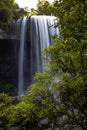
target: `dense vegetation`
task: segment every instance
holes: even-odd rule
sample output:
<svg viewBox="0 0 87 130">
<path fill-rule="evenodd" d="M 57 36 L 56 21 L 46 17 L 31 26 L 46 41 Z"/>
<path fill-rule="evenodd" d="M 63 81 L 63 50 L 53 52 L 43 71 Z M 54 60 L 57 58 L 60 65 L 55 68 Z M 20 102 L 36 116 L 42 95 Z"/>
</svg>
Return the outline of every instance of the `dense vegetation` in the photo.
<svg viewBox="0 0 87 130">
<path fill-rule="evenodd" d="M 36 74 L 35 79 L 35 83 L 31 85 L 29 89 L 27 94 L 26 94 L 21 98 L 18 101 L 14 99 L 3 93 L 0 94 L 0 127 L 4 129 L 4 130 L 8 130 L 10 126 L 18 126 L 22 127 L 20 128 L 25 130 L 31 126 L 31 124 L 35 124 L 38 125 L 41 120 L 46 119 L 48 120 L 48 123 L 47 128 L 50 128 L 58 127 L 59 129 L 64 128 L 68 126 L 69 130 L 74 126 L 76 130 L 87 130 L 87 0 L 72 0 L 58 0 L 53 3 L 52 8 L 52 12 L 55 16 L 59 18 L 58 24 L 60 27 L 60 34 L 59 38 L 55 36 L 54 37 L 55 41 L 53 45 L 43 51 L 50 56 L 51 56 L 48 67 L 49 69 L 42 73 Z M 39 11 L 43 8 L 38 7 Z M 42 127 L 42 130 L 47 129 Z M 38 3 L 39 7 L 40 3 Z M 43 11 L 45 14 L 44 10 Z"/>
<path fill-rule="evenodd" d="M 17 19 L 21 17 L 25 17 L 24 16 L 29 14 L 28 10 L 26 9 L 28 8 L 20 8 L 16 2 L 14 1 L 16 0 L 1 0 L 0 3 L 0 29 L 6 30 L 7 32 L 6 28 L 7 30 L 7 27 L 11 25 L 13 19 Z"/>
<path fill-rule="evenodd" d="M 51 15 L 52 13 L 52 3 L 51 5 L 48 1 L 42 0 L 40 0 L 37 5 L 37 11 L 39 15 Z"/>
</svg>

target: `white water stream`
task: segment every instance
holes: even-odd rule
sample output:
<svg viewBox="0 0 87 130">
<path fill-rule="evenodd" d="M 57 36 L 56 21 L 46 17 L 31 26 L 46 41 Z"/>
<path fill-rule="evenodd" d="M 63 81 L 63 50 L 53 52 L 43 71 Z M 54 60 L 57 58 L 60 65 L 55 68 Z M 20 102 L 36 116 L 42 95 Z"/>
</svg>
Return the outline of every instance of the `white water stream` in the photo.
<svg viewBox="0 0 87 130">
<path fill-rule="evenodd" d="M 21 29 L 20 39 L 20 43 L 19 54 L 19 60 L 18 73 L 18 96 L 22 96 L 24 93 L 23 86 L 24 88 L 24 76 L 23 78 L 24 74 L 23 76 L 24 72 L 23 74 L 24 71 L 24 67 L 23 69 L 24 64 L 23 66 L 24 62 L 23 63 L 24 59 L 24 48 L 25 40 L 25 36 L 26 32 L 25 34 L 26 30 L 26 25 L 27 19 L 25 18 L 23 18 Z"/>
<path fill-rule="evenodd" d="M 27 21 L 29 22 L 27 19 L 28 18 L 23 18 L 21 25 L 20 41 L 19 54 L 18 77 L 18 96 L 22 96 L 24 93 L 26 87 L 24 81 L 25 83 L 26 78 L 24 73 L 26 68 L 26 72 L 27 74 L 29 73 L 29 77 L 26 79 L 28 80 L 27 82 L 28 84 L 28 81 L 33 82 L 33 76 L 34 76 L 36 72 L 40 72 L 44 70 L 46 63 L 46 61 L 41 59 L 42 55 L 42 51 L 43 49 L 48 47 L 48 46 L 52 45 L 53 41 L 52 37 L 50 36 L 53 35 L 57 34 L 59 33 L 59 29 L 58 28 L 54 28 L 53 26 L 55 18 L 56 17 L 50 16 L 31 16 L 30 18 L 29 32 L 31 33 L 27 34 L 29 39 L 29 43 L 28 44 L 30 48 L 29 51 L 26 51 L 25 47 L 26 33 L 26 29 L 28 28 Z M 25 51 L 26 53 L 28 52 L 27 56 L 28 54 L 29 56 L 29 60 L 27 57 L 26 60 L 29 61 L 24 63 L 24 55 Z M 24 64 L 26 64 L 27 62 L 28 64 L 24 66 Z M 25 68 L 25 66 L 26 66 L 28 67 Z M 29 72 L 27 72 L 28 70 Z"/>
</svg>

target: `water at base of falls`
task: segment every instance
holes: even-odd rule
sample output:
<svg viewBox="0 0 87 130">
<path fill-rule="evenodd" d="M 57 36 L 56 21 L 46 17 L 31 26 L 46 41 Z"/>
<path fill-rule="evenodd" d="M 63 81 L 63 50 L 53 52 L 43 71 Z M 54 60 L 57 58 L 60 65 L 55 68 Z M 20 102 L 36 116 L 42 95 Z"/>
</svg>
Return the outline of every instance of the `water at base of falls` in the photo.
<svg viewBox="0 0 87 130">
<path fill-rule="evenodd" d="M 22 96 L 27 87 L 25 86 L 27 86 L 33 82 L 33 76 L 34 76 L 36 72 L 40 72 L 44 70 L 46 62 L 46 61 L 41 59 L 42 55 L 42 51 L 43 49 L 48 47 L 49 46 L 53 43 L 52 35 L 59 34 L 59 30 L 58 28 L 54 28 L 53 26 L 55 18 L 56 17 L 50 16 L 31 16 L 29 19 L 25 18 L 23 18 L 21 25 L 20 42 L 19 54 L 18 77 L 18 96 Z M 26 43 L 26 35 L 28 42 L 29 50 L 28 52 L 28 48 L 25 47 Z M 27 57 L 25 62 L 24 58 L 24 54 L 26 54 L 28 58 Z M 19 21 L 18 24 L 19 26 Z M 26 85 L 25 83 L 26 80 Z M 27 31 L 27 35 L 26 33 Z M 28 78 L 27 76 L 28 74 Z"/>
</svg>

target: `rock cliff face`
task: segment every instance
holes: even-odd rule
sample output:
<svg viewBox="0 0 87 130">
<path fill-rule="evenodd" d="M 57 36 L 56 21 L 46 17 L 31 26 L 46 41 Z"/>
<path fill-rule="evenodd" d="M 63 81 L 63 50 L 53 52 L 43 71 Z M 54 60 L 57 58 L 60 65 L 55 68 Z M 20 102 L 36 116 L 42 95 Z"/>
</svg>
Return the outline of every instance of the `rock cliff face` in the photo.
<svg viewBox="0 0 87 130">
<path fill-rule="evenodd" d="M 12 91 L 12 95 L 18 95 L 18 69 L 19 57 L 19 53 L 20 41 L 16 39 L 1 38 L 0 41 L 0 84 L 4 85 L 9 84 L 13 86 Z M 28 40 L 26 43 L 26 53 L 24 59 L 24 63 L 25 63 L 24 67 L 25 67 L 24 75 L 25 79 L 24 77 L 25 84 L 30 84 L 29 83 L 29 82 L 27 83 L 28 79 L 30 82 L 30 65 L 29 67 L 30 63 L 30 45 Z M 0 91 L 1 93 L 1 89 Z"/>
<path fill-rule="evenodd" d="M 12 95 L 18 95 L 18 69 L 19 57 L 19 53 L 20 41 L 16 39 L 1 38 L 0 41 L 0 83 L 2 86 L 8 84 L 12 85 L 13 86 L 12 89 Z M 24 59 L 24 68 L 25 66 L 24 74 L 24 78 L 25 86 L 27 85 L 25 84 L 30 84 L 29 81 L 31 83 L 29 76 L 30 78 L 30 46 L 29 41 L 26 41 L 26 47 L 25 45 L 26 53 Z M 29 82 L 28 83 L 27 82 L 28 80 Z M 1 88 L 0 91 L 1 93 Z M 25 89 L 27 89 L 26 87 Z"/>
<path fill-rule="evenodd" d="M 18 57 L 19 43 L 18 45 L 19 41 L 11 39 L 0 39 L 0 83 L 3 84 L 12 84 L 13 88 L 13 93 L 15 93 L 16 95 L 17 89 L 17 83 L 18 81 L 17 82 L 18 77 L 17 79 L 18 75 L 18 66 L 17 68 L 18 64 Z"/>
</svg>

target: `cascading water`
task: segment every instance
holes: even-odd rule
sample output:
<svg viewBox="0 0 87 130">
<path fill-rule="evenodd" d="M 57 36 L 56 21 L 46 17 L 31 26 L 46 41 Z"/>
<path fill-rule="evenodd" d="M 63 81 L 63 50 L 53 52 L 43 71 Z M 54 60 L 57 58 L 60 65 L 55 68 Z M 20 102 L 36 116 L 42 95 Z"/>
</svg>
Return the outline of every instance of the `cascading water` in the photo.
<svg viewBox="0 0 87 130">
<path fill-rule="evenodd" d="M 24 49 L 25 39 L 26 29 L 26 25 L 27 19 L 25 18 L 23 18 L 21 30 L 20 38 L 20 42 L 19 55 L 19 62 L 18 71 L 19 69 L 18 74 L 18 96 L 22 96 L 24 92 L 23 86 L 24 88 L 24 83 L 23 70 L 24 66 L 23 68 L 24 61 L 23 63 L 24 59 Z"/>
<path fill-rule="evenodd" d="M 43 49 L 48 47 L 49 46 L 53 43 L 53 39 L 51 37 L 52 35 L 57 34 L 58 34 L 58 28 L 54 28 L 53 25 L 54 25 L 54 21 L 55 17 L 51 16 L 32 16 L 31 18 L 31 22 L 30 27 L 31 25 L 30 32 L 30 38 L 31 48 L 30 52 L 31 52 L 30 56 L 31 62 L 30 61 L 31 67 L 30 65 L 31 69 L 31 80 L 32 80 L 35 73 L 38 72 L 43 71 L 45 67 L 46 63 L 46 60 L 43 60 L 41 59 L 42 55 L 42 51 Z"/>
<path fill-rule="evenodd" d="M 44 70 L 46 62 L 45 60 L 42 60 L 42 51 L 43 49 L 48 47 L 49 46 L 53 43 L 53 40 L 51 36 L 52 35 L 58 34 L 59 32 L 58 28 L 53 28 L 55 17 L 51 16 L 32 16 L 27 20 L 25 17 L 22 21 L 21 27 L 20 40 L 19 56 L 19 60 L 18 75 L 18 96 L 22 96 L 23 95 L 25 90 L 26 90 L 26 86 L 27 86 L 33 82 L 33 76 L 34 76 L 36 72 L 40 72 Z M 25 37 L 27 36 L 27 40 L 29 41 L 27 46 L 29 46 L 29 51 L 25 46 Z M 26 60 L 24 60 L 24 54 L 26 54 Z M 27 34 L 26 33 L 27 31 Z"/>
</svg>

